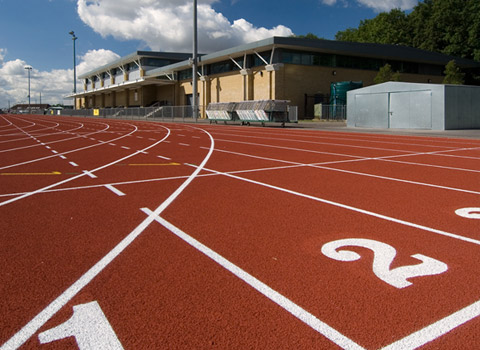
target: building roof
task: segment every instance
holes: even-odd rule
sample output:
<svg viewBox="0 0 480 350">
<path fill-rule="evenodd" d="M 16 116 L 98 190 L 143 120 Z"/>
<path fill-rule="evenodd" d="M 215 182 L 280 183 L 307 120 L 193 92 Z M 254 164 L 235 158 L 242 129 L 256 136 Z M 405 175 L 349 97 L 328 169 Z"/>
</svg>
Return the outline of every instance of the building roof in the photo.
<svg viewBox="0 0 480 350">
<path fill-rule="evenodd" d="M 126 56 L 122 57 L 96 69 L 83 74 L 79 76 L 79 79 L 87 78 L 104 72 L 133 62 L 145 57 L 150 58 L 156 58 L 173 60 L 180 61 L 188 60 L 189 57 L 191 57 L 191 53 L 160 52 L 150 51 L 136 51 Z"/>
<path fill-rule="evenodd" d="M 309 39 L 290 37 L 272 37 L 262 40 L 199 56 L 199 65 L 209 64 L 225 60 L 230 57 L 237 58 L 246 54 L 252 54 L 279 48 L 352 56 L 397 60 L 440 65 L 445 65 L 453 59 L 460 68 L 480 68 L 480 62 L 451 56 L 439 53 L 398 45 L 363 43 L 327 40 L 321 39 Z M 192 53 L 178 53 L 138 51 L 97 69 L 82 75 L 78 78 L 86 78 L 137 60 L 142 57 L 153 57 L 173 59 L 179 59 L 178 63 L 152 69 L 146 72 L 146 77 L 155 77 L 190 68 Z"/>
</svg>

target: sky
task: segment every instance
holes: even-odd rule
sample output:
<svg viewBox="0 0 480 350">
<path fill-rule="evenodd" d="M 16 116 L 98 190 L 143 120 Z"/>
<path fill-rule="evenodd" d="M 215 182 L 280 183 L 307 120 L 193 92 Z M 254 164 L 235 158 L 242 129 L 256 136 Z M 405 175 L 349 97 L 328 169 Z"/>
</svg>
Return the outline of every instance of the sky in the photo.
<svg viewBox="0 0 480 350">
<path fill-rule="evenodd" d="M 64 98 L 73 91 L 73 41 L 69 32 L 73 31 L 78 38 L 76 42 L 76 56 L 77 76 L 138 50 L 192 52 L 192 0 L 0 0 L 0 109 L 20 103 L 28 103 L 28 75 L 25 66 L 32 66 L 30 78 L 31 103 L 72 104 L 72 100 Z M 198 0 L 198 36 L 200 53 L 208 53 L 274 36 L 302 35 L 312 33 L 320 37 L 333 40 L 338 31 L 358 27 L 361 20 L 373 18 L 381 12 L 397 8 L 408 11 L 418 4 L 418 0 Z M 84 88 L 82 82 L 77 81 L 77 90 Z"/>
</svg>

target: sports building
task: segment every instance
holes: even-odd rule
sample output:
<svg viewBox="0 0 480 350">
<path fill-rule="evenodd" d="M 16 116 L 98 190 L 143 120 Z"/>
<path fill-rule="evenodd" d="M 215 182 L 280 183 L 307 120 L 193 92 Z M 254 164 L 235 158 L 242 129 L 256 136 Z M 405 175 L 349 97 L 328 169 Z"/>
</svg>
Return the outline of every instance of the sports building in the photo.
<svg viewBox="0 0 480 350">
<path fill-rule="evenodd" d="M 473 61 L 402 46 L 305 39 L 286 37 L 274 37 L 201 56 L 198 63 L 198 84 L 199 102 L 203 116 L 209 103 L 257 100 L 289 100 L 291 105 L 298 106 L 298 118 L 312 118 L 315 103 L 329 103 L 331 83 L 353 81 L 362 82 L 364 87 L 371 85 L 380 68 L 389 63 L 395 71 L 400 72 L 400 81 L 420 83 L 442 83 L 445 66 L 452 58 L 467 74 L 480 71 L 480 63 Z M 192 70 L 191 53 L 174 53 L 138 51 L 80 76 L 84 83 L 84 91 L 74 94 L 76 109 L 89 108 L 138 107 L 159 106 L 183 106 L 192 104 Z"/>
</svg>

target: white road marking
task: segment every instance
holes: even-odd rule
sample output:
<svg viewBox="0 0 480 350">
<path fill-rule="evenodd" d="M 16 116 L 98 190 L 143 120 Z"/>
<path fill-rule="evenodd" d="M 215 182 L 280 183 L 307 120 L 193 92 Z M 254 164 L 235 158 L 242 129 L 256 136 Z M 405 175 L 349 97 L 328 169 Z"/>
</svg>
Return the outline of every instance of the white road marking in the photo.
<svg viewBox="0 0 480 350">
<path fill-rule="evenodd" d="M 276 190 L 312 200 L 356 212 L 388 221 L 430 232 L 443 236 L 453 238 L 462 241 L 472 243 L 476 245 L 480 245 L 480 241 L 478 240 L 452 233 L 436 229 L 422 225 L 395 218 L 385 215 L 362 209 L 329 200 L 290 190 L 277 186 L 230 174 L 210 169 L 203 167 L 204 170 L 236 179 L 258 185 Z"/>
<path fill-rule="evenodd" d="M 51 150 L 52 153 L 57 154 L 59 153 L 55 150 Z"/>
<path fill-rule="evenodd" d="M 87 175 L 91 178 L 94 179 L 98 177 L 91 172 L 87 170 L 83 170 L 83 173 Z"/>
<path fill-rule="evenodd" d="M 157 157 L 163 159 L 167 160 L 171 160 L 171 158 L 166 157 L 158 155 L 157 156 Z"/>
<path fill-rule="evenodd" d="M 466 323 L 479 316 L 480 316 L 480 300 L 442 319 L 414 333 L 383 348 L 380 350 L 393 350 L 416 349 L 446 334 L 456 328 Z"/>
<path fill-rule="evenodd" d="M 119 196 L 125 196 L 126 194 L 116 188 L 112 185 L 111 184 L 107 184 L 106 186 L 105 184 L 105 187 L 114 193 Z"/>
<path fill-rule="evenodd" d="M 198 241 L 158 215 L 156 215 L 155 220 L 178 237 L 202 253 L 246 283 L 266 297 L 303 322 L 339 346 L 345 349 L 365 349 L 307 311 L 267 285 L 228 260 L 208 247 Z M 155 214 L 147 208 L 142 208 L 143 212 L 150 216 Z"/>
<path fill-rule="evenodd" d="M 1 347 L 1 350 L 14 350 L 21 346 L 32 336 L 54 315 L 74 297 L 86 286 L 107 266 L 133 242 L 155 219 L 158 216 L 167 208 L 194 179 L 206 164 L 213 152 L 215 144 L 213 138 L 207 131 L 200 129 L 210 137 L 212 147 L 202 162 L 189 177 L 164 202 L 158 206 L 154 212 L 144 220 L 129 234 L 106 255 L 101 259 L 76 281 L 24 326 Z M 113 163 L 117 163 L 132 156 L 132 154 Z M 164 139 L 170 135 L 170 129 L 168 132 Z M 148 147 L 155 147 L 153 145 Z"/>
<path fill-rule="evenodd" d="M 71 161 L 68 163 L 75 167 L 78 167 L 78 164 L 74 163 L 76 162 Z"/>
<path fill-rule="evenodd" d="M 89 303 L 73 306 L 73 314 L 69 320 L 53 328 L 39 334 L 39 343 L 44 344 L 74 336 L 80 350 L 95 350 L 99 349 L 106 350 L 124 350 L 117 336 L 108 320 L 96 300 Z"/>
<path fill-rule="evenodd" d="M 189 144 L 181 143 L 179 143 L 179 145 L 186 146 L 191 146 Z"/>
<path fill-rule="evenodd" d="M 480 219 L 480 208 L 472 207 L 470 208 L 462 208 L 455 211 L 455 213 L 459 216 L 470 219 Z"/>
</svg>

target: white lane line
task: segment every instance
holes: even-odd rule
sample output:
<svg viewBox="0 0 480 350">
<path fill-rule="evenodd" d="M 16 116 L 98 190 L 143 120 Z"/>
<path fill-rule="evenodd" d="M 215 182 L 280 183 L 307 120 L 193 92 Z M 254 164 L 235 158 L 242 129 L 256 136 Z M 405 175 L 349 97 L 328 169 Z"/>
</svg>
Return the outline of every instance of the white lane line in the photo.
<svg viewBox="0 0 480 350">
<path fill-rule="evenodd" d="M 51 150 L 52 153 L 57 154 L 59 153 L 55 150 Z"/>
<path fill-rule="evenodd" d="M 389 156 L 373 157 L 358 156 L 329 152 L 317 151 L 313 150 L 272 145 L 239 141 L 236 141 L 224 139 L 217 139 L 217 141 L 227 142 L 237 144 L 243 144 L 279 149 L 284 149 L 302 152 L 320 154 L 332 155 L 355 159 L 350 160 L 350 162 L 353 162 L 373 160 L 413 165 L 430 167 L 461 171 L 478 173 L 480 170 L 476 170 L 461 168 L 457 168 L 420 163 L 410 162 L 395 160 L 393 158 L 409 157 L 413 156 L 426 155 L 438 155 L 439 152 L 450 152 L 460 150 L 460 149 L 452 150 L 444 151 L 424 152 L 420 153 L 413 153 Z M 348 160 L 345 160 L 344 163 L 348 162 Z M 462 150 L 469 150 L 467 149 L 461 149 Z M 473 149 L 478 149 L 476 148 L 470 148 Z"/>
<path fill-rule="evenodd" d="M 277 162 L 296 165 L 301 166 L 306 166 L 319 169 L 355 175 L 374 178 L 384 180 L 397 182 L 416 185 L 447 190 L 466 193 L 480 195 L 480 192 L 476 191 L 446 186 L 438 185 L 427 183 L 419 182 L 411 180 L 406 180 L 398 178 L 386 177 L 384 176 L 347 170 L 323 166 L 326 165 L 333 165 L 342 163 L 347 162 L 355 162 L 351 160 L 343 161 L 332 161 L 328 162 L 316 163 L 307 164 L 271 158 L 251 155 L 249 154 L 230 151 L 216 149 L 216 152 L 222 152 L 246 157 Z M 204 149 L 204 146 L 199 148 Z M 228 172 L 231 173 L 236 173 L 234 172 Z"/>
<path fill-rule="evenodd" d="M 189 144 L 181 143 L 179 143 L 179 145 L 186 146 L 191 146 Z"/>
<path fill-rule="evenodd" d="M 83 173 L 87 175 L 88 176 L 93 179 L 97 178 L 98 177 L 91 172 L 87 170 L 83 170 Z"/>
<path fill-rule="evenodd" d="M 480 300 L 442 319 L 416 332 L 381 349 L 382 350 L 393 350 L 416 349 L 448 333 L 454 329 L 466 323 L 479 316 L 480 316 Z"/>
<path fill-rule="evenodd" d="M 196 136 L 192 136 L 192 138 L 196 139 L 200 139 L 200 137 Z"/>
<path fill-rule="evenodd" d="M 125 146 L 121 146 L 121 148 L 128 150 L 131 148 Z"/>
<path fill-rule="evenodd" d="M 78 167 L 78 164 L 74 163 L 76 162 L 71 161 L 68 163 L 75 167 Z"/>
<path fill-rule="evenodd" d="M 135 240 L 155 219 L 158 216 L 172 203 L 194 179 L 199 173 L 205 165 L 213 152 L 215 144 L 212 136 L 205 130 L 199 129 L 207 134 L 211 141 L 211 147 L 208 153 L 202 162 L 188 178 L 162 203 L 129 234 L 116 246 L 93 266 L 75 282 L 23 327 L 0 348 L 2 350 L 14 350 L 21 346 L 33 335 L 54 315 L 74 297 L 86 286 L 107 266 Z M 117 163 L 134 155 L 131 155 L 115 162 Z M 170 135 L 170 129 L 168 132 L 164 139 Z M 152 145 L 148 147 L 153 147 L 156 145 Z"/>
<path fill-rule="evenodd" d="M 105 187 L 114 193 L 119 196 L 125 196 L 126 194 L 116 188 L 112 185 L 111 184 L 107 184 L 103 187 Z"/>
<path fill-rule="evenodd" d="M 167 160 L 171 160 L 171 158 L 166 157 L 158 155 L 157 156 L 157 157 L 163 159 Z"/>
<path fill-rule="evenodd" d="M 63 155 L 58 156 L 62 159 L 64 159 L 64 160 L 68 158 Z"/>
<path fill-rule="evenodd" d="M 46 146 L 44 147 L 50 150 L 52 148 L 50 146 Z"/>
<path fill-rule="evenodd" d="M 155 220 L 178 237 L 208 257 L 221 266 L 246 283 L 263 295 L 306 324 L 316 331 L 330 340 L 337 345 L 345 349 L 365 349 L 344 335 L 298 305 L 239 267 L 211 249 L 198 241 L 158 215 L 156 215 Z M 155 214 L 147 208 L 142 208 L 142 211 L 149 216 Z"/>
<path fill-rule="evenodd" d="M 395 218 L 385 215 L 354 207 L 349 205 L 344 204 L 321 198 L 306 194 L 261 182 L 238 176 L 210 169 L 204 167 L 204 170 L 236 179 L 265 187 L 287 193 L 319 202 L 356 212 L 388 221 L 430 232 L 447 237 L 470 243 L 477 245 L 480 245 L 480 241 L 478 240 L 452 233 L 436 229 L 422 225 Z"/>
<path fill-rule="evenodd" d="M 113 143 L 109 143 L 109 145 L 114 146 L 115 146 L 117 145 Z"/>
</svg>

